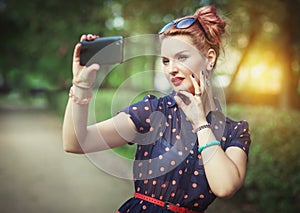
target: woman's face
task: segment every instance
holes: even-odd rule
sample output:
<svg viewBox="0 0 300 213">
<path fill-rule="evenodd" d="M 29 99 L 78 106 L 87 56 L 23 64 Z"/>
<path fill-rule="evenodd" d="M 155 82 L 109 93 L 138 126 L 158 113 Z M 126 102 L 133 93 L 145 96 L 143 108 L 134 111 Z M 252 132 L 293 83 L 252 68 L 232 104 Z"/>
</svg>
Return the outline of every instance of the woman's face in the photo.
<svg viewBox="0 0 300 213">
<path fill-rule="evenodd" d="M 179 35 L 175 36 L 170 36 L 163 39 L 161 45 L 161 54 L 164 70 L 170 83 L 175 91 L 184 90 L 194 94 L 194 88 L 193 84 L 191 80 L 191 75 L 195 75 L 194 76 L 198 83 L 200 82 L 199 77 L 201 72 L 206 70 L 206 59 L 197 48 L 193 45 L 190 37 L 183 35 Z"/>
</svg>

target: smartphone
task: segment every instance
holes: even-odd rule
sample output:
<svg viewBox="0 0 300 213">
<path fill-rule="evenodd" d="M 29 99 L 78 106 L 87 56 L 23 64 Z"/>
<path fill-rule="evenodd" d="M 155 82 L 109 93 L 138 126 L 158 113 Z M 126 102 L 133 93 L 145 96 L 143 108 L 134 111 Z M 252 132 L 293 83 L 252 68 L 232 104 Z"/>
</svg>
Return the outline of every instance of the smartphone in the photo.
<svg viewBox="0 0 300 213">
<path fill-rule="evenodd" d="M 91 41 L 87 41 L 85 40 L 81 42 L 82 46 L 81 45 L 80 58 L 80 65 L 84 66 L 88 66 L 95 63 L 98 64 L 115 64 L 122 63 L 123 61 L 123 54 L 124 44 L 123 37 L 121 36 L 111 36 L 109 37 L 101 37 Z"/>
</svg>

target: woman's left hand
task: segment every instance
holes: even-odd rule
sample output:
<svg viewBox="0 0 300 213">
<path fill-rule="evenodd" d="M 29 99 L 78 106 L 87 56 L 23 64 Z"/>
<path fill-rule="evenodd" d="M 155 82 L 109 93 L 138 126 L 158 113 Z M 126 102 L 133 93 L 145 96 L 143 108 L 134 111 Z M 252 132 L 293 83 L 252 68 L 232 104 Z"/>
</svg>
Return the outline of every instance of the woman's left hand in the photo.
<svg viewBox="0 0 300 213">
<path fill-rule="evenodd" d="M 196 128 L 207 123 L 206 118 L 206 116 L 204 110 L 204 106 L 203 101 L 201 97 L 203 96 L 205 90 L 204 86 L 203 81 L 200 80 L 200 86 L 197 82 L 194 76 L 190 74 L 191 81 L 193 82 L 194 90 L 194 96 L 192 93 L 185 91 L 179 91 L 175 97 L 174 97 L 178 105 L 183 111 L 185 114 L 187 118 L 191 123 L 194 129 L 195 128 Z M 186 97 L 181 97 L 184 96 Z M 184 100 L 187 99 L 189 100 Z"/>
</svg>

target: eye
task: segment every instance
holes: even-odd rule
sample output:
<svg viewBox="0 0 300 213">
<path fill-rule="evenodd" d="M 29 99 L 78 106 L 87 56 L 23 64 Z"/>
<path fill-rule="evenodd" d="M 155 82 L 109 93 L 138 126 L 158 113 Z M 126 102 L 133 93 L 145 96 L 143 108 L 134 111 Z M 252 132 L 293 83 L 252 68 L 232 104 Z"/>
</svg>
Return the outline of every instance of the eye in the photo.
<svg viewBox="0 0 300 213">
<path fill-rule="evenodd" d="M 179 55 L 178 56 L 178 61 L 183 61 L 187 59 L 189 57 L 187 55 L 181 54 Z"/>
<path fill-rule="evenodd" d="M 162 57 L 162 62 L 164 65 L 168 65 L 169 63 L 169 59 L 165 57 Z"/>
</svg>

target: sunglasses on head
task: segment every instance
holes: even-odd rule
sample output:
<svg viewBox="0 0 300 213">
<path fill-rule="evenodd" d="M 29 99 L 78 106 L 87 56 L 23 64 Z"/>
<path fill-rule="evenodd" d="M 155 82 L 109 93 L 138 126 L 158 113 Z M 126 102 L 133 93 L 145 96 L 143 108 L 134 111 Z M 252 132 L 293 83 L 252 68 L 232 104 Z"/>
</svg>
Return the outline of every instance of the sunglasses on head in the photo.
<svg viewBox="0 0 300 213">
<path fill-rule="evenodd" d="M 190 27 L 196 22 L 201 30 L 204 34 L 207 39 L 209 39 L 208 38 L 207 34 L 202 25 L 197 18 L 193 17 L 188 17 L 175 22 L 175 21 L 170 22 L 163 27 L 159 32 L 158 34 L 161 34 L 168 30 L 170 28 L 174 26 L 178 29 L 186 29 Z"/>
</svg>

